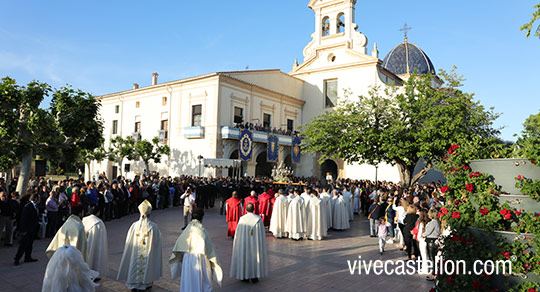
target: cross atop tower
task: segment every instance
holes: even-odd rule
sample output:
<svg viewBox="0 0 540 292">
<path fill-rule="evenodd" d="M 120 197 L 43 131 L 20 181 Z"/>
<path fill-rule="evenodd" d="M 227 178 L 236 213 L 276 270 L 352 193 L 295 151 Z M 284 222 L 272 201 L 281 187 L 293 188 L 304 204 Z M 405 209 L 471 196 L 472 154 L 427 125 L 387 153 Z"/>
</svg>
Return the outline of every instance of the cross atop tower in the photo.
<svg viewBox="0 0 540 292">
<path fill-rule="evenodd" d="M 404 42 L 407 42 L 407 34 L 409 30 L 413 29 L 412 27 L 408 27 L 406 22 L 404 26 L 402 29 L 399 30 L 404 32 Z"/>
</svg>

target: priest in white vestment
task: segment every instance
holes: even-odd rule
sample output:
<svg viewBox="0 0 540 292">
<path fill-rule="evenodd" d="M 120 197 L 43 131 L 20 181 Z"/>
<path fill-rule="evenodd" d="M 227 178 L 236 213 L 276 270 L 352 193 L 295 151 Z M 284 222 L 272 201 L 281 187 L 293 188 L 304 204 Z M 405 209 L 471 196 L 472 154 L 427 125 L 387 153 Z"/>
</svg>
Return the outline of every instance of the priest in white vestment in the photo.
<svg viewBox="0 0 540 292">
<path fill-rule="evenodd" d="M 261 278 L 266 277 L 268 272 L 267 261 L 267 256 L 265 236 L 265 230 L 263 222 L 260 216 L 253 214 L 254 208 L 254 204 L 248 203 L 246 207 L 247 214 L 241 217 L 238 224 L 233 243 L 230 277 L 235 277 L 240 280 L 250 280 L 253 284 Z"/>
<path fill-rule="evenodd" d="M 178 238 L 172 252 L 169 262 L 171 274 L 173 280 L 181 276 L 180 285 L 180 292 L 203 292 L 212 291 L 212 280 L 220 286 L 223 276 L 222 268 L 220 267 L 213 244 L 206 230 L 202 224 L 202 220 L 205 212 L 201 209 L 195 209 L 192 213 L 192 220 Z"/>
<path fill-rule="evenodd" d="M 324 212 L 325 210 L 325 215 L 327 218 L 326 223 L 327 221 L 327 227 L 328 229 L 332 228 L 332 200 L 331 202 L 332 197 L 327 193 L 328 189 L 327 188 L 323 188 L 323 192 L 320 194 L 320 198 L 323 202 Z"/>
<path fill-rule="evenodd" d="M 125 245 L 117 276 L 117 280 L 121 280 L 126 281 L 126 286 L 132 290 L 145 290 L 151 287 L 154 281 L 158 280 L 162 274 L 162 241 L 160 231 L 156 223 L 148 220 L 153 206 L 145 199 L 138 207 L 140 214 L 140 219 L 132 224 L 127 234 Z"/>
<path fill-rule="evenodd" d="M 66 246 L 59 247 L 48 262 L 42 287 L 42 292 L 55 292 L 59 291 L 66 292 L 95 291 L 95 287 L 100 285 L 94 283 L 94 279 L 98 277 L 99 273 L 90 269 L 85 262 L 81 253 L 75 246 L 65 245 Z"/>
<path fill-rule="evenodd" d="M 353 187 L 354 206 L 354 213 L 358 214 L 360 212 L 361 208 L 361 202 L 360 198 L 361 190 L 359 187 Z"/>
<path fill-rule="evenodd" d="M 288 207 L 286 229 L 287 234 L 288 232 L 288 237 L 295 240 L 299 240 L 305 237 L 306 227 L 306 213 L 303 199 L 300 197 L 298 189 L 294 191 L 295 198 L 290 201 Z"/>
<path fill-rule="evenodd" d="M 103 221 L 98 217 L 100 212 L 98 206 L 93 206 L 90 211 L 91 214 L 82 219 L 87 239 L 87 263 L 90 269 L 100 272 L 101 277 L 108 275 L 108 243 L 106 227 Z"/>
<path fill-rule="evenodd" d="M 347 208 L 345 199 L 340 192 L 337 192 L 337 197 L 334 197 L 333 221 L 333 229 L 340 230 L 345 230 L 350 228 L 349 219 L 349 211 Z"/>
<path fill-rule="evenodd" d="M 352 221 L 354 218 L 354 201 L 353 194 L 345 187 L 343 191 L 343 198 L 344 198 L 346 202 L 346 206 L 348 211 L 349 221 Z"/>
<path fill-rule="evenodd" d="M 76 206 L 72 208 L 72 214 L 57 232 L 47 248 L 46 253 L 49 259 L 52 257 L 56 250 L 63 246 L 68 245 L 76 247 L 82 254 L 84 259 L 86 260 L 87 250 L 87 240 L 83 223 L 82 224 L 81 218 L 83 215 L 83 210 L 82 206 Z"/>
<path fill-rule="evenodd" d="M 284 191 L 280 189 L 276 195 L 277 196 L 273 206 L 272 215 L 270 221 L 269 231 L 277 238 L 287 237 L 286 226 L 287 221 L 288 203 L 288 198 L 284 195 Z"/>
<path fill-rule="evenodd" d="M 307 238 L 314 240 L 322 240 L 323 236 L 327 236 L 327 231 L 326 214 L 323 210 L 324 202 L 319 198 L 318 198 L 317 194 L 313 192 L 308 205 L 307 218 L 307 228 L 306 234 Z"/>
</svg>

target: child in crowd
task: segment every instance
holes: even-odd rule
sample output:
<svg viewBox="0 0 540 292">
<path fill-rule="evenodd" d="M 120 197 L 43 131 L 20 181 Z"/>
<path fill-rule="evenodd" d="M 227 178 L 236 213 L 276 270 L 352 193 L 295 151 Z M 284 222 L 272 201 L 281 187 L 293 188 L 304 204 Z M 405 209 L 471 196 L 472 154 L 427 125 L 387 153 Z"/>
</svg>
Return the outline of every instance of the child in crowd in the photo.
<svg viewBox="0 0 540 292">
<path fill-rule="evenodd" d="M 385 218 L 384 216 L 379 218 L 379 222 L 377 222 L 379 245 L 380 254 L 382 255 L 384 252 L 384 248 L 386 244 L 386 237 L 388 234 L 388 230 L 387 228 L 390 224 L 386 222 Z"/>
</svg>

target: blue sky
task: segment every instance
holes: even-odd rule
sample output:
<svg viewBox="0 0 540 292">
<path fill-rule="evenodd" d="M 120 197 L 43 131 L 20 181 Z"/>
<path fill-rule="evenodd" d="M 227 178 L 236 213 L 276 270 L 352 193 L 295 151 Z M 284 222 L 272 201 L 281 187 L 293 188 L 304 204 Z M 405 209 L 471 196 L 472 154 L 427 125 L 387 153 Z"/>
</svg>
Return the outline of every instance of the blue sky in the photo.
<svg viewBox="0 0 540 292">
<path fill-rule="evenodd" d="M 295 58 L 302 60 L 302 51 L 314 30 L 314 13 L 307 6 L 308 0 L 237 1 L 124 1 L 33 1 L 3 1 L 0 13 L 0 76 L 10 75 L 23 85 L 35 78 L 57 87 L 68 84 L 97 95 L 130 89 L 134 81 L 143 86 L 151 84 L 151 72 L 159 72 L 159 83 L 217 71 L 276 68 L 289 73 Z M 424 50 L 437 68 L 449 70 L 456 64 L 459 73 L 467 79 L 464 89 L 471 93 L 487 107 L 494 107 L 501 115 L 496 126 L 504 126 L 502 138 L 514 141 L 513 134 L 520 132 L 525 118 L 540 110 L 540 39 L 528 38 L 518 28 L 528 21 L 538 0 L 495 1 L 426 1 L 357 1 L 356 8 L 356 22 L 369 41 L 369 52 L 376 41 L 382 58 L 394 47 L 403 41 L 403 34 L 399 30 L 406 23 L 413 28 L 409 33 L 409 40 Z"/>
</svg>

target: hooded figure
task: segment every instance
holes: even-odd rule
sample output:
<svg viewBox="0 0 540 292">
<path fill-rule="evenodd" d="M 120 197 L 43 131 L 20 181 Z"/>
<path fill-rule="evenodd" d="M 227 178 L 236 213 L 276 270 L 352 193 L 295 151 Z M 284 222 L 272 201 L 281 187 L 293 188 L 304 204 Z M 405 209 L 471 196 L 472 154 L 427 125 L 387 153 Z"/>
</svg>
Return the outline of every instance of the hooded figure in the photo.
<svg viewBox="0 0 540 292">
<path fill-rule="evenodd" d="M 75 292 L 82 291 L 95 291 L 95 287 L 100 286 L 92 281 L 98 277 L 99 273 L 90 269 L 85 262 L 81 253 L 78 249 L 72 246 L 66 245 L 56 249 L 47 265 L 45 276 L 43 281 L 42 292 L 59 291 Z"/>
<path fill-rule="evenodd" d="M 117 276 L 117 280 L 122 280 L 126 281 L 126 286 L 132 290 L 145 290 L 151 287 L 154 281 L 158 280 L 162 274 L 162 241 L 160 232 L 157 224 L 149 220 L 149 217 L 153 206 L 146 199 L 138 207 L 139 211 L 141 215 L 139 220 L 133 223 L 127 234 L 125 245 Z"/>
</svg>

